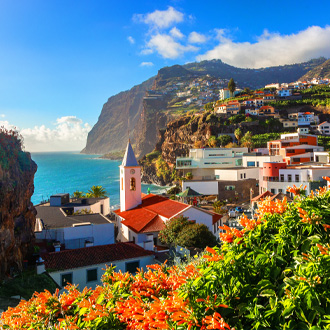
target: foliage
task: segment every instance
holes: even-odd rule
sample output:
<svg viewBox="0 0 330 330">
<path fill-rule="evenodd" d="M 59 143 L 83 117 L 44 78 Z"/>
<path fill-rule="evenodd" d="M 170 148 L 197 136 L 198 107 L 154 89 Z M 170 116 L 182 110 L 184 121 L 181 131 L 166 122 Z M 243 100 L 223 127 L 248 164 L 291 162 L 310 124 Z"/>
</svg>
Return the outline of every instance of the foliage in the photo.
<svg viewBox="0 0 330 330">
<path fill-rule="evenodd" d="M 107 192 L 106 192 L 105 188 L 104 188 L 101 186 L 100 185 L 98 186 L 93 185 L 88 191 L 88 194 L 87 192 L 86 197 L 91 198 L 102 198 L 106 197 Z"/>
<path fill-rule="evenodd" d="M 154 151 L 150 153 L 145 156 L 148 161 L 151 162 L 154 160 L 158 159 L 158 157 L 162 154 L 158 151 Z"/>
<path fill-rule="evenodd" d="M 213 102 L 210 102 L 204 105 L 204 109 L 207 111 L 212 111 L 214 109 Z"/>
<path fill-rule="evenodd" d="M 287 132 L 279 132 L 277 133 L 270 133 L 260 134 L 256 134 L 251 137 L 252 142 L 255 148 L 267 147 L 267 142 L 270 141 L 275 140 L 280 138 L 281 134 L 289 133 Z"/>
<path fill-rule="evenodd" d="M 169 195 L 173 195 L 177 194 L 181 192 L 181 188 L 178 186 L 176 185 L 174 186 L 169 189 L 168 189 L 166 193 Z"/>
<path fill-rule="evenodd" d="M 232 137 L 228 135 L 222 135 L 217 138 L 221 147 L 223 147 L 230 143 L 231 141 L 232 143 Z"/>
<path fill-rule="evenodd" d="M 22 151 L 23 147 L 23 138 L 17 131 L 13 130 L 9 130 L 3 127 L 0 127 L 0 165 L 4 170 L 8 170 L 12 165 L 14 165 L 18 159 L 20 166 L 21 171 L 27 168 L 28 163 L 30 163 L 28 158 L 26 154 Z"/>
<path fill-rule="evenodd" d="M 187 172 L 185 178 L 188 180 L 192 180 L 193 179 L 193 175 L 192 172 Z"/>
<path fill-rule="evenodd" d="M 11 308 L 1 315 L 0 325 L 4 329 L 174 329 L 231 329 L 302 329 L 317 330 L 330 329 L 330 233 L 330 192 L 323 188 L 307 196 L 300 195 L 302 187 L 293 187 L 289 190 L 296 195 L 294 203 L 267 199 L 259 203 L 257 219 L 249 219 L 243 215 L 240 220 L 244 230 L 222 226 L 224 232 L 220 236 L 223 243 L 221 248 L 207 248 L 203 258 L 184 267 L 168 267 L 153 264 L 148 271 L 140 271 L 134 276 L 127 273 L 116 273 L 112 267 L 108 268 L 103 278 L 103 284 L 94 290 L 85 289 L 81 292 L 74 286 L 67 286 L 68 292 L 60 296 L 48 292 L 36 293 L 30 301 L 23 301 L 15 308 Z"/>
<path fill-rule="evenodd" d="M 236 86 L 235 82 L 233 78 L 231 78 L 228 84 L 228 88 L 231 94 L 232 97 L 235 90 L 236 90 Z"/>
<path fill-rule="evenodd" d="M 249 131 L 247 132 L 246 132 L 241 141 L 242 142 L 242 146 L 250 148 L 253 148 L 254 145 L 253 144 L 252 138 L 253 136 L 251 132 Z"/>
<path fill-rule="evenodd" d="M 73 198 L 81 198 L 85 197 L 85 196 L 84 192 L 76 190 L 71 196 Z"/>
<path fill-rule="evenodd" d="M 216 238 L 208 228 L 206 225 L 202 224 L 195 223 L 185 226 L 180 232 L 176 240 L 176 244 L 180 246 L 189 247 L 204 248 L 207 246 L 215 246 L 217 243 Z"/>
<path fill-rule="evenodd" d="M 165 227 L 159 234 L 159 238 L 161 242 L 169 245 L 174 244 L 175 244 L 177 238 L 181 230 L 186 226 L 190 224 L 190 223 L 186 217 L 181 216 L 172 219 L 166 222 Z"/>
<path fill-rule="evenodd" d="M 225 148 L 237 148 L 238 146 L 238 144 L 230 142 L 230 143 L 225 146 Z"/>
<path fill-rule="evenodd" d="M 162 178 L 163 178 L 164 181 L 167 181 L 167 178 L 171 176 L 171 171 L 168 164 L 167 163 L 161 156 L 159 156 L 155 163 L 156 167 L 156 173 L 157 177 Z"/>
<path fill-rule="evenodd" d="M 204 248 L 209 245 L 213 246 L 217 244 L 216 238 L 209 230 L 207 226 L 200 224 L 194 223 L 187 218 L 182 216 L 175 218 L 170 220 L 166 222 L 165 227 L 159 234 L 159 239 L 164 243 L 171 245 L 178 245 L 186 247 L 191 247 Z"/>
<path fill-rule="evenodd" d="M 217 147 L 218 145 L 218 141 L 216 137 L 217 136 L 211 136 L 208 141 L 208 145 L 213 148 Z"/>
<path fill-rule="evenodd" d="M 235 136 L 238 141 L 239 142 L 240 142 L 243 136 L 243 134 L 240 128 L 237 128 L 234 132 Z"/>
<path fill-rule="evenodd" d="M 56 289 L 56 283 L 48 276 L 44 274 L 37 275 L 34 270 L 27 269 L 23 271 L 20 275 L 1 285 L 0 286 L 0 297 L 9 297 L 18 295 L 23 297 L 26 299 L 30 299 L 33 295 L 35 291 L 41 291 L 46 289 L 54 293 Z M 1 327 L 1 320 L 0 322 L 0 329 Z"/>
<path fill-rule="evenodd" d="M 242 114 L 236 114 L 238 115 L 234 115 L 228 118 L 229 123 L 231 124 L 240 123 L 246 120 L 246 116 Z"/>
</svg>

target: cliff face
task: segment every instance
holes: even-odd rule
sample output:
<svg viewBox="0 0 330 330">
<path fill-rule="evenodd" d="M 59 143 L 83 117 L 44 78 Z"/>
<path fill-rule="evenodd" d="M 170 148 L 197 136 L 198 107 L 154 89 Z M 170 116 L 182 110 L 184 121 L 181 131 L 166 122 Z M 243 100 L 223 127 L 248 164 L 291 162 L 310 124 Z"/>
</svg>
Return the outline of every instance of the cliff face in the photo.
<svg viewBox="0 0 330 330">
<path fill-rule="evenodd" d="M 151 88 L 155 78 L 151 78 L 140 85 L 135 86 L 128 91 L 122 92 L 114 96 L 110 97 L 103 107 L 97 122 L 88 135 L 86 147 L 82 151 L 82 153 L 93 154 L 105 154 L 109 152 L 125 149 L 128 139 L 128 130 L 130 130 L 130 136 L 132 137 L 136 135 L 136 126 L 141 119 L 143 108 L 143 99 L 146 95 L 146 91 Z"/>
<path fill-rule="evenodd" d="M 104 105 L 98 121 L 88 135 L 87 144 L 81 153 L 94 154 L 104 154 L 124 150 L 128 139 L 128 130 L 130 131 L 130 135 L 137 157 L 141 157 L 153 150 L 157 141 L 157 133 L 159 129 L 164 129 L 169 121 L 178 116 L 174 104 L 181 101 L 177 96 L 175 87 L 170 93 L 168 87 L 175 86 L 180 82 L 188 83 L 199 77 L 210 75 L 215 78 L 228 79 L 233 78 L 242 87 L 258 88 L 275 81 L 281 82 L 294 81 L 311 69 L 324 62 L 324 58 L 314 60 L 304 63 L 267 68 L 255 69 L 247 69 L 237 68 L 224 63 L 220 60 L 205 61 L 183 65 L 176 65 L 160 69 L 156 76 L 129 90 L 110 97 Z"/>
<path fill-rule="evenodd" d="M 10 146 L 6 150 L 0 142 L 0 153 L 1 155 L 0 166 L 0 280 L 12 270 L 22 270 L 22 261 L 27 252 L 31 248 L 34 241 L 34 229 L 36 212 L 34 207 L 30 200 L 34 190 L 34 175 L 37 169 L 37 165 L 32 160 L 30 154 L 22 151 L 11 153 Z M 2 137 L 0 131 L 0 141 Z M 6 158 L 10 157 L 10 162 Z"/>
</svg>

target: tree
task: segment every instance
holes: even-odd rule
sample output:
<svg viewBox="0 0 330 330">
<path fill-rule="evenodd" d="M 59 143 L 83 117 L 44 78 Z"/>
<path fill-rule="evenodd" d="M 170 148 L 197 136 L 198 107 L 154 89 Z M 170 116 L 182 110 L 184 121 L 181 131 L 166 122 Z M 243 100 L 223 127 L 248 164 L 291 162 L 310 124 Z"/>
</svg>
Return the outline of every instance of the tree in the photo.
<svg viewBox="0 0 330 330">
<path fill-rule="evenodd" d="M 206 225 L 202 224 L 195 223 L 184 227 L 180 232 L 177 238 L 176 244 L 185 247 L 189 247 L 204 248 L 208 246 L 212 247 L 217 245 L 217 241 L 216 238 L 208 228 Z"/>
<path fill-rule="evenodd" d="M 242 139 L 242 144 L 244 147 L 253 148 L 253 143 L 252 138 L 253 136 L 251 132 L 249 130 L 244 136 Z"/>
<path fill-rule="evenodd" d="M 170 220 L 166 222 L 165 227 L 159 234 L 159 239 L 164 243 L 171 245 L 178 245 L 186 247 L 193 247 L 204 248 L 207 246 L 213 246 L 217 245 L 216 237 L 211 233 L 206 225 L 194 223 L 186 217 L 181 216 Z"/>
<path fill-rule="evenodd" d="M 193 176 L 192 172 L 187 172 L 185 177 L 186 177 L 187 180 L 192 180 Z"/>
<path fill-rule="evenodd" d="M 75 198 L 81 198 L 85 197 L 84 192 L 76 190 L 77 191 L 73 192 L 72 197 Z"/>
<path fill-rule="evenodd" d="M 239 144 L 240 142 L 240 141 L 243 136 L 243 134 L 240 128 L 237 128 L 234 132 L 235 137 L 237 140 Z"/>
<path fill-rule="evenodd" d="M 232 143 L 232 137 L 228 135 L 222 135 L 217 138 L 221 147 L 223 147 L 230 143 L 231 141 Z"/>
<path fill-rule="evenodd" d="M 208 145 L 213 148 L 216 147 L 217 147 L 218 142 L 216 136 L 211 136 L 208 141 Z"/>
<path fill-rule="evenodd" d="M 107 192 L 106 191 L 102 186 L 96 186 L 94 185 L 89 189 L 87 195 L 86 193 L 86 197 L 91 198 L 101 198 L 106 197 Z"/>
<path fill-rule="evenodd" d="M 236 86 L 235 82 L 233 78 L 231 78 L 228 84 L 228 88 L 231 94 L 231 97 L 235 96 L 234 95 L 235 89 L 236 91 Z"/>
</svg>

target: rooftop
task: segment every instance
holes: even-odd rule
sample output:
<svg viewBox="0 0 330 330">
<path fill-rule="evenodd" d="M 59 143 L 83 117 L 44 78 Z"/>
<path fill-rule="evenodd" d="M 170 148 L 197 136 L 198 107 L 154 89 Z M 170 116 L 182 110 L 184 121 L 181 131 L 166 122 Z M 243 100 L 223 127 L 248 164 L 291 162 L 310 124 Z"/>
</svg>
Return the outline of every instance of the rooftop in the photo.
<svg viewBox="0 0 330 330">
<path fill-rule="evenodd" d="M 45 259 L 45 265 L 46 269 L 59 270 L 78 268 L 93 265 L 116 262 L 116 261 L 137 258 L 153 255 L 155 254 L 151 251 L 147 251 L 132 242 L 124 242 L 120 243 L 105 245 L 81 248 L 50 253 L 44 257 Z"/>
<path fill-rule="evenodd" d="M 96 225 L 101 224 L 106 224 L 110 222 L 103 216 L 97 213 L 93 214 L 86 214 L 82 215 L 68 216 L 62 211 L 61 207 L 55 207 L 47 205 L 40 205 L 36 207 L 37 213 L 36 217 L 41 219 L 41 229 L 50 228 L 57 228 L 72 227 L 74 224 L 89 223 Z"/>
</svg>

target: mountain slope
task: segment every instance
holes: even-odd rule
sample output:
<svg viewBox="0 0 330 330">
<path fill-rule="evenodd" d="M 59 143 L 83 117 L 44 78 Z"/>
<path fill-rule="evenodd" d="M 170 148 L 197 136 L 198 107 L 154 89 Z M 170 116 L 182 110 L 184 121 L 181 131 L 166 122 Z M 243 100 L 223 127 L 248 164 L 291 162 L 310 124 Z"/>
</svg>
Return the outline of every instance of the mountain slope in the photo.
<svg viewBox="0 0 330 330">
<path fill-rule="evenodd" d="M 308 80 L 314 78 L 319 78 L 323 79 L 326 78 L 330 79 L 330 59 L 322 63 L 316 67 L 307 72 L 307 73 L 299 79 L 303 81 L 306 80 Z"/>
<path fill-rule="evenodd" d="M 109 98 L 104 105 L 97 123 L 89 133 L 86 146 L 82 152 L 89 154 L 103 154 L 124 149 L 128 138 L 128 130 L 138 156 L 138 158 L 153 150 L 158 138 L 158 131 L 165 128 L 168 121 L 178 114 L 178 108 L 174 107 L 175 103 L 181 101 L 177 96 L 175 85 L 182 82 L 188 84 L 198 77 L 211 77 L 225 79 L 234 78 L 240 87 L 258 88 L 272 82 L 294 81 L 312 69 L 324 62 L 324 57 L 304 63 L 259 69 L 247 69 L 237 68 L 224 63 L 220 60 L 205 61 L 167 67 L 160 69 L 156 77 L 151 78 L 139 85 L 135 86 L 129 91 L 122 92 Z"/>
</svg>

